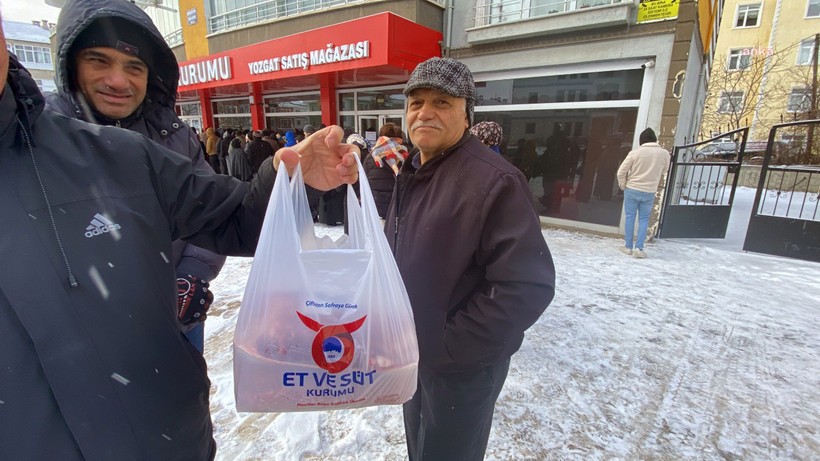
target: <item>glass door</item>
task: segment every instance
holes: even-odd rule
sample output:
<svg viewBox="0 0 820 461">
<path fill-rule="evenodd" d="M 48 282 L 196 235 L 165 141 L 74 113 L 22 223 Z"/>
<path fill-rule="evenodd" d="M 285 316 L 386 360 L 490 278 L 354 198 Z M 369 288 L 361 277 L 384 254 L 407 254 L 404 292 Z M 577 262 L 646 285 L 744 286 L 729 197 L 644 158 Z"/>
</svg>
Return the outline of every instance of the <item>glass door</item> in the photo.
<svg viewBox="0 0 820 461">
<path fill-rule="evenodd" d="M 379 130 L 385 123 L 392 123 L 402 128 L 406 136 L 406 130 L 404 127 L 404 117 L 401 115 L 359 115 L 357 125 L 359 130 L 358 131 L 365 139 L 369 144 L 371 148 L 374 145 L 378 137 Z"/>
<path fill-rule="evenodd" d="M 378 138 L 378 133 L 380 126 L 380 116 L 372 115 L 358 115 L 358 133 L 364 137 L 371 149 Z"/>
<path fill-rule="evenodd" d="M 380 127 L 387 123 L 392 123 L 396 125 L 402 129 L 406 137 L 406 130 L 404 126 L 404 117 L 399 115 L 389 115 L 385 116 L 380 116 Z"/>
</svg>

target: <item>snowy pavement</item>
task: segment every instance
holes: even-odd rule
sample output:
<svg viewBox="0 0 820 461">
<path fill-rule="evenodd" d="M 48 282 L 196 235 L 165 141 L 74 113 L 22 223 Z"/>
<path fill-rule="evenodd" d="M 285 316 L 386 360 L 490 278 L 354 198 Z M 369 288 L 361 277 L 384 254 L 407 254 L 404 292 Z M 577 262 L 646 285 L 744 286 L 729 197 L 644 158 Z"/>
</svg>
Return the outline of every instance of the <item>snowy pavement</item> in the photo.
<svg viewBox="0 0 820 461">
<path fill-rule="evenodd" d="M 820 300 L 820 264 L 740 252 L 735 228 L 725 241 L 661 240 L 647 246 L 648 259 L 638 261 L 617 251 L 622 240 L 563 230 L 548 229 L 543 232 L 553 254 L 558 275 L 556 299 L 529 332 L 521 349 L 513 358 L 509 376 L 498 402 L 486 460 L 815 460 L 820 458 Z M 236 413 L 233 395 L 232 344 L 234 323 L 252 259 L 230 257 L 220 276 L 211 285 L 218 297 L 207 320 L 206 357 L 212 382 L 211 405 L 219 460 L 406 460 L 406 454 L 400 406 L 321 412 L 268 414 Z M 317 226 L 317 231 L 338 237 L 342 229 Z"/>
</svg>

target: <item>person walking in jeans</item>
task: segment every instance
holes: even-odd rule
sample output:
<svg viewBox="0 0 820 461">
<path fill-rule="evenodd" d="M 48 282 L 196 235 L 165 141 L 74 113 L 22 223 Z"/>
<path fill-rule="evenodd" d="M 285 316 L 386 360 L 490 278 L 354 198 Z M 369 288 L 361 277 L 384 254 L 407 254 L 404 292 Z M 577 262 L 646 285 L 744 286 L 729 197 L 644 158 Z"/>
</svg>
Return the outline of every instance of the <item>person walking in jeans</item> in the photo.
<svg viewBox="0 0 820 461">
<path fill-rule="evenodd" d="M 657 143 L 657 136 L 651 128 L 647 128 L 640 135 L 639 139 L 640 145 L 637 149 L 630 151 L 618 169 L 617 177 L 620 189 L 624 191 L 625 228 L 624 233 L 625 245 L 619 249 L 624 253 L 639 258 L 646 258 L 644 247 L 649 220 L 659 183 L 669 168 L 670 162 L 670 153 Z M 637 240 L 633 242 L 636 214 L 638 219 Z"/>
</svg>

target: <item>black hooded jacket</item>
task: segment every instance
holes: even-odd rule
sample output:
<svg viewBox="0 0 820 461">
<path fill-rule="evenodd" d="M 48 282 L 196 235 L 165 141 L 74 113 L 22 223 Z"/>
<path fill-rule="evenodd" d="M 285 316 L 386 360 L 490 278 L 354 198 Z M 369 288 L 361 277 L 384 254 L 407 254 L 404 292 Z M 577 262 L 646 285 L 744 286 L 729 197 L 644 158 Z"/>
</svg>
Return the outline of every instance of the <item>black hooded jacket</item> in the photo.
<svg viewBox="0 0 820 461">
<path fill-rule="evenodd" d="M 176 286 L 169 257 L 172 239 L 186 238 L 200 246 L 226 254 L 249 255 L 253 254 L 275 175 L 270 161 L 250 184 L 193 169 L 190 159 L 167 150 L 136 133 L 105 126 L 92 125 L 43 110 L 43 98 L 30 75 L 12 56 L 8 79 L 0 102 L 0 288 L 0 460 L 211 460 L 216 452 L 209 412 L 209 383 L 201 355 L 180 335 L 173 309 L 176 303 Z"/>
<path fill-rule="evenodd" d="M 160 33 L 149 17 L 137 6 L 127 1 L 93 0 L 69 0 L 62 9 L 57 26 L 57 70 L 58 92 L 47 95 L 46 108 L 70 117 L 102 125 L 114 125 L 140 133 L 169 149 L 190 158 L 196 167 L 212 171 L 201 151 L 201 145 L 191 129 L 177 117 L 174 107 L 179 76 L 178 64 L 175 57 Z M 72 82 L 72 48 L 80 34 L 96 21 L 105 18 L 117 18 L 131 22 L 144 30 L 144 37 L 152 43 L 148 85 L 145 99 L 142 105 L 135 113 L 124 119 L 112 120 L 94 111 Z M 226 258 L 180 240 L 173 243 L 172 257 L 178 276 L 193 275 L 208 282 L 217 276 Z"/>
</svg>

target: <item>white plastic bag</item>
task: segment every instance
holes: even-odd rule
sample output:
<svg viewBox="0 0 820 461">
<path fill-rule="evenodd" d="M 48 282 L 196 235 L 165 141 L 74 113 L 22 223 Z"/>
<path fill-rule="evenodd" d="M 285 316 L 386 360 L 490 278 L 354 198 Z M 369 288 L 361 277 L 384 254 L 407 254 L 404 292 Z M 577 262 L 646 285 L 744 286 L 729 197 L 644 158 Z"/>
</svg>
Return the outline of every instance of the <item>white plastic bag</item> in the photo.
<svg viewBox="0 0 820 461">
<path fill-rule="evenodd" d="M 348 234 L 336 241 L 316 238 L 300 167 L 289 182 L 284 167 L 278 172 L 237 322 L 234 341 L 234 375 L 237 411 L 274 412 L 324 410 L 404 403 L 414 395 L 417 383 L 418 346 L 410 303 L 398 270 L 383 232 L 369 185 L 359 161 L 361 207 L 351 186 L 347 190 Z"/>
</svg>

